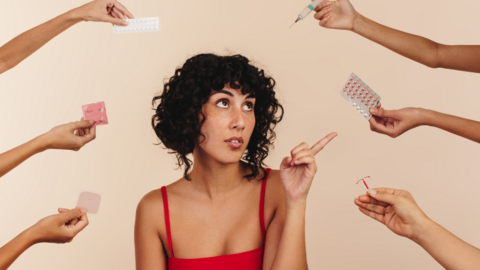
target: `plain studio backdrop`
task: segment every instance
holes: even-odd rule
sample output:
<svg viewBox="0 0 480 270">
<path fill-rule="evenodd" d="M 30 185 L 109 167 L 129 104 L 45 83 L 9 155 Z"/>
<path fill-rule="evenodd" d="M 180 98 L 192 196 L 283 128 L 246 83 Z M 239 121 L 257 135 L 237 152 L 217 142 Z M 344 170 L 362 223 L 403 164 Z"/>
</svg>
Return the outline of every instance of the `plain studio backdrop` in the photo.
<svg viewBox="0 0 480 270">
<path fill-rule="evenodd" d="M 309 269 L 442 269 L 422 248 L 407 239 L 394 235 L 384 226 L 360 213 L 352 200 L 367 190 L 354 182 L 368 174 L 370 187 L 391 187 L 409 190 L 429 217 L 471 244 L 480 247 L 479 176 L 480 145 L 437 129 L 422 126 L 394 139 L 371 132 L 367 121 L 340 97 L 339 92 L 347 77 L 354 72 L 380 95 L 385 108 L 421 107 L 478 120 L 480 94 L 477 74 L 428 68 L 398 55 L 351 32 L 320 28 L 312 13 L 306 20 L 288 28 L 309 1 L 259 0 L 226 1 L 222 0 L 144 1 L 122 0 L 123 4 L 137 17 L 160 17 L 162 25 L 161 32 L 114 34 L 112 25 L 105 23 L 80 23 L 63 33 L 16 67 L 0 76 L 0 151 L 4 152 L 35 137 L 57 125 L 81 119 L 81 105 L 105 100 L 110 125 L 97 127 L 97 138 L 78 152 L 48 151 L 32 158 L 0 179 L 0 245 L 5 244 L 19 233 L 45 216 L 56 213 L 57 207 L 74 208 L 81 191 L 101 193 L 102 200 L 98 214 L 89 215 L 90 225 L 68 245 L 40 244 L 31 248 L 14 263 L 11 269 L 134 269 L 134 223 L 136 206 L 143 195 L 181 177 L 183 170 L 175 170 L 175 159 L 161 147 L 150 125 L 152 97 L 163 89 L 163 84 L 186 59 L 199 53 L 243 54 L 265 69 L 277 82 L 277 93 L 285 109 L 285 117 L 278 127 L 276 143 L 267 160 L 269 166 L 277 170 L 281 160 L 295 146 L 304 141 L 311 145 L 333 130 L 340 134 L 317 157 L 318 171 L 308 197 L 306 232 Z M 447 44 L 480 44 L 478 31 L 480 2 L 473 0 L 432 0 L 418 1 L 352 0 L 357 11 L 382 24 Z M 81 0 L 4 1 L 0 2 L 0 43 L 4 44 L 19 34 L 85 2 Z"/>
</svg>

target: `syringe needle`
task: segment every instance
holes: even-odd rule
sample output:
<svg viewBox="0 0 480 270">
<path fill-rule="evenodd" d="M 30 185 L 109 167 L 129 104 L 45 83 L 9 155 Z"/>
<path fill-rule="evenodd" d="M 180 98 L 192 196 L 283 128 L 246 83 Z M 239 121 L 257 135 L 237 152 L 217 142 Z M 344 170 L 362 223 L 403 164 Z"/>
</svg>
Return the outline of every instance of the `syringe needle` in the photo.
<svg viewBox="0 0 480 270">
<path fill-rule="evenodd" d="M 288 28 L 290 28 L 301 19 L 299 18 L 297 18 L 293 24 Z"/>
</svg>

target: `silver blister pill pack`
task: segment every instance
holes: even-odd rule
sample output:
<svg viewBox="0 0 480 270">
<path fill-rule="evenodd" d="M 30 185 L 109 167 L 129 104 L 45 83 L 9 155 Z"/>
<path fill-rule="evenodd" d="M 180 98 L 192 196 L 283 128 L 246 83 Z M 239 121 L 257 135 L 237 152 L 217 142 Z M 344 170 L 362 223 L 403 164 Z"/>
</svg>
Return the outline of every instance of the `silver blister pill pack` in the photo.
<svg viewBox="0 0 480 270">
<path fill-rule="evenodd" d="M 144 32 L 159 31 L 160 29 L 160 22 L 158 17 L 153 17 L 151 18 L 142 18 L 130 19 L 126 19 L 124 20 L 128 22 L 128 26 L 122 26 L 114 25 L 114 32 L 117 33 L 127 33 Z"/>
<path fill-rule="evenodd" d="M 380 103 L 381 97 L 368 86 L 364 81 L 359 78 L 356 74 L 352 73 L 344 84 L 340 93 L 343 98 L 353 107 L 368 121 L 372 115 L 368 109 L 377 107 Z"/>
</svg>

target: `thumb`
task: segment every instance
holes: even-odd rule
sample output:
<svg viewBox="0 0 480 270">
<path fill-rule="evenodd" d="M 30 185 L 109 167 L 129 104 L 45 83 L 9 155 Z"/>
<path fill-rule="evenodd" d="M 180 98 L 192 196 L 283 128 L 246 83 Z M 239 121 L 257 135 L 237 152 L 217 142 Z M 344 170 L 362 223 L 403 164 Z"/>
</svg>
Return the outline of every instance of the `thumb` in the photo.
<svg viewBox="0 0 480 270">
<path fill-rule="evenodd" d="M 112 17 L 107 15 L 103 16 L 101 18 L 102 21 L 111 23 L 115 25 L 123 26 L 127 26 L 129 24 L 125 20 L 117 18 Z"/>
<path fill-rule="evenodd" d="M 397 114 L 395 110 L 386 110 L 382 108 L 378 109 L 379 108 L 371 108 L 370 111 L 373 115 L 380 117 L 386 117 L 398 119 Z"/>
<path fill-rule="evenodd" d="M 370 196 L 378 201 L 387 203 L 391 205 L 394 205 L 398 203 L 399 201 L 399 195 L 396 195 L 384 192 L 381 192 L 374 189 L 370 189 L 367 191 Z"/>
<path fill-rule="evenodd" d="M 77 218 L 85 214 L 87 210 L 83 209 L 76 208 L 59 214 L 58 215 L 62 223 L 62 224 L 66 222 L 75 218 Z"/>
<path fill-rule="evenodd" d="M 73 121 L 73 126 L 72 124 L 73 129 L 85 128 L 89 127 L 95 123 L 95 121 L 93 120 L 80 120 L 82 121 L 74 122 Z"/>
<path fill-rule="evenodd" d="M 290 164 L 292 160 L 292 157 L 285 157 L 282 161 L 280 167 L 280 169 L 286 169 L 290 167 Z"/>
</svg>

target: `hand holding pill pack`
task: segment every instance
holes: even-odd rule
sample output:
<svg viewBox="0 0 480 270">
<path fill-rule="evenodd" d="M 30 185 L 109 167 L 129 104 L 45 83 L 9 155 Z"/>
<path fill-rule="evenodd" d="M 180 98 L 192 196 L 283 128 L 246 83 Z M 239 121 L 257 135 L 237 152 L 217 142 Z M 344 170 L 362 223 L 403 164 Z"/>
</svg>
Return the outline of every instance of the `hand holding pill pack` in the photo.
<svg viewBox="0 0 480 270">
<path fill-rule="evenodd" d="M 117 33 L 127 33 L 144 32 L 159 31 L 160 29 L 160 22 L 158 17 L 152 17 L 150 18 L 142 18 L 130 19 L 126 19 L 124 20 L 128 22 L 128 26 L 124 26 L 114 25 L 114 32 Z"/>
<path fill-rule="evenodd" d="M 369 120 L 371 116 L 369 109 L 372 108 L 376 108 L 380 104 L 381 98 L 378 94 L 373 91 L 364 81 L 359 78 L 356 74 L 352 73 L 342 88 L 340 93 L 342 97 L 354 107 L 365 119 Z"/>
<path fill-rule="evenodd" d="M 108 124 L 108 120 L 106 112 L 105 104 L 103 101 L 101 102 L 91 104 L 83 105 L 82 108 L 84 119 L 85 120 L 94 120 L 95 122 L 92 126 L 104 125 Z"/>
</svg>

